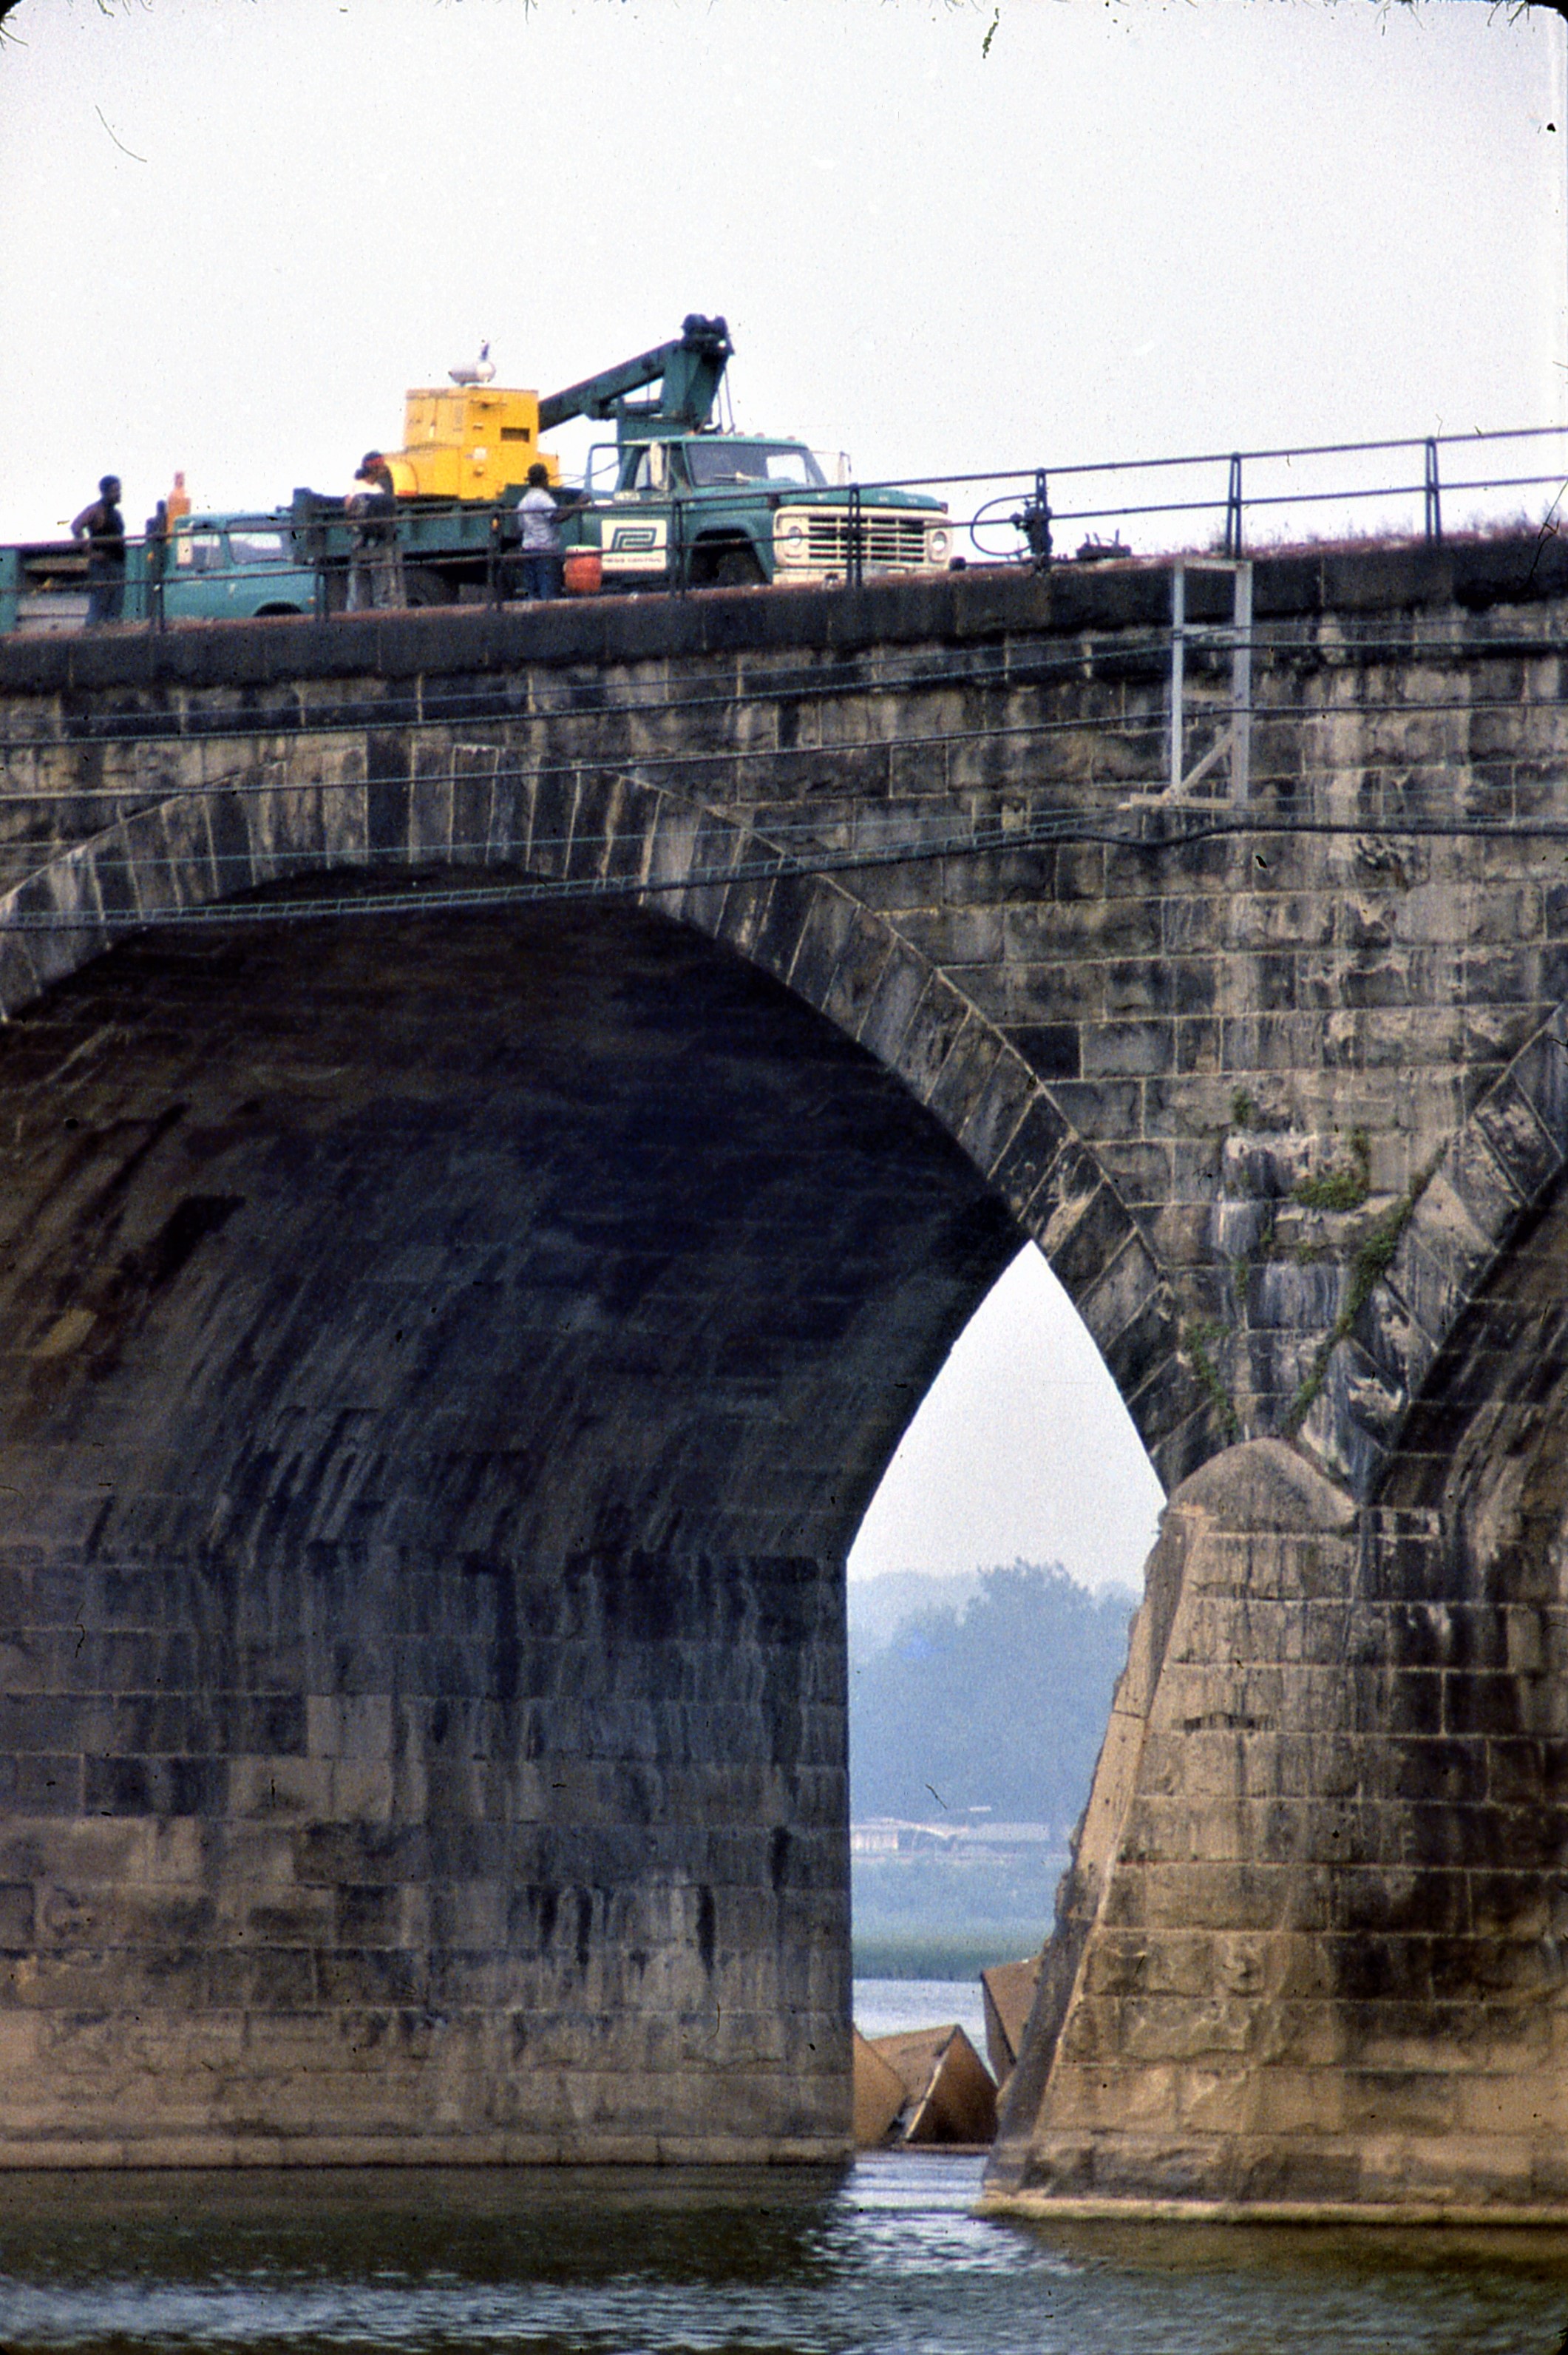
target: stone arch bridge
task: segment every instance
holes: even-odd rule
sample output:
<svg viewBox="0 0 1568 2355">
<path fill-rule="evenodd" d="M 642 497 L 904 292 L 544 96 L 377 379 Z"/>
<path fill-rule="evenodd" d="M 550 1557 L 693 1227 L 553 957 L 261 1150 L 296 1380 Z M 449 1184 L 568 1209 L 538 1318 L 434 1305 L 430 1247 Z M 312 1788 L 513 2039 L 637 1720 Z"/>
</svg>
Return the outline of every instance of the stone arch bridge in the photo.
<svg viewBox="0 0 1568 2355">
<path fill-rule="evenodd" d="M 1554 544 L 1498 543 L 1258 561 L 1243 726 L 1228 579 L 1190 571 L 1173 795 L 1170 569 L 1145 563 L 881 587 L 13 640 L 0 647 L 0 2160 L 13 2165 L 832 2157 L 848 2131 L 844 1552 L 906 1421 L 987 1285 L 1032 1236 L 1080 1307 L 1171 1497 L 990 2179 L 997 2200 L 1294 2213 L 1568 2213 L 1568 570 Z"/>
</svg>

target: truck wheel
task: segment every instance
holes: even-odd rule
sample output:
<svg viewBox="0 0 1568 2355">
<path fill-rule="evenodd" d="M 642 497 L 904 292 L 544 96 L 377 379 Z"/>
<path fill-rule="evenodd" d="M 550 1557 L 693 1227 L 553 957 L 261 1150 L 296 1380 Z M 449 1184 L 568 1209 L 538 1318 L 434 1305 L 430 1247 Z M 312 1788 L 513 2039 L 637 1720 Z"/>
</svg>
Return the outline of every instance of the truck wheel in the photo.
<svg viewBox="0 0 1568 2355">
<path fill-rule="evenodd" d="M 721 550 L 714 560 L 710 575 L 711 585 L 720 587 L 753 586 L 764 584 L 764 575 L 753 551 L 744 548 L 729 548 Z"/>
<path fill-rule="evenodd" d="M 414 566 L 405 568 L 404 583 L 406 602 L 409 608 L 425 608 L 438 606 L 456 601 L 439 573 L 429 568 Z"/>
</svg>

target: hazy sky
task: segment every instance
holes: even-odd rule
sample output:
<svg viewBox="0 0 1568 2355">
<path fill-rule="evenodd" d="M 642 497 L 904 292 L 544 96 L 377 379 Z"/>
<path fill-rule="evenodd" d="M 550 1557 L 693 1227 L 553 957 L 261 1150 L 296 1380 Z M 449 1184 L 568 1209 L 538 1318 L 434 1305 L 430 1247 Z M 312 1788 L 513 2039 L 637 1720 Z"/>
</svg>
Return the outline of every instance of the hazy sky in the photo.
<svg viewBox="0 0 1568 2355">
<path fill-rule="evenodd" d="M 864 476 L 1556 422 L 1566 417 L 1563 25 L 1552 14 L 1447 0 L 1415 7 L 1245 0 L 23 0 L 0 50 L 0 149 L 7 202 L 0 257 L 0 538 L 48 533 L 116 469 L 136 523 L 182 465 L 197 505 L 272 505 L 299 484 L 344 488 L 364 447 L 400 440 L 402 394 L 492 340 L 502 379 L 549 390 L 675 333 L 688 309 L 725 312 L 739 348 L 731 380 L 738 421 L 848 449 Z M 1080 1329 L 1028 1261 L 1005 1280 L 911 1433 L 858 1548 L 854 1567 L 966 1567 L 1023 1552 L 1094 1575 L 1133 1575 L 1150 1530 L 1152 1477 Z"/>
<path fill-rule="evenodd" d="M 22 0 L 0 55 L 0 139 L 7 197 L 0 261 L 0 387 L 8 424 L 0 465 L 0 536 L 53 527 L 114 466 L 138 522 L 182 464 L 198 502 L 272 505 L 298 483 L 341 486 L 368 443 L 400 440 L 402 394 L 492 340 L 503 379 L 550 389 L 667 336 L 689 309 L 727 313 L 739 351 L 731 376 L 740 421 L 848 449 L 865 475 L 1556 421 L 1563 402 L 1562 25 L 1547 13 L 1444 0 L 1418 8 L 1275 0 Z"/>
<path fill-rule="evenodd" d="M 850 1561 L 851 1577 L 908 1568 L 957 1572 L 1024 1559 L 1058 1561 L 1085 1582 L 1138 1585 L 1162 1499 L 1160 1486 L 1093 1342 L 1039 1251 L 1031 1243 L 1014 1262 L 971 1322 L 906 1434 L 864 1523 Z"/>
</svg>

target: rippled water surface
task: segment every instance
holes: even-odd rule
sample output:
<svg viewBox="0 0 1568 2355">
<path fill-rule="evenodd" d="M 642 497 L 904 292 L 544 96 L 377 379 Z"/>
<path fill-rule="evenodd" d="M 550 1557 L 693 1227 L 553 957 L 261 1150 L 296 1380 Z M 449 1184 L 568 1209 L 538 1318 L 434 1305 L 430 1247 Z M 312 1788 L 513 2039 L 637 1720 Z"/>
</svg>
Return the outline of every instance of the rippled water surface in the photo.
<svg viewBox="0 0 1568 2355">
<path fill-rule="evenodd" d="M 687 2350 L 759 2355 L 1556 2355 L 1568 2319 L 1568 2242 L 1554 2237 L 1034 2227 L 975 2218 L 979 2161 L 898 2153 L 864 2159 L 846 2174 L 814 2171 L 475 2170 L 249 2176 L 12 2177 L 0 2183 L 0 2348 L 54 2349 L 432 2350 L 507 2348 L 523 2355 L 687 2355 Z"/>
<path fill-rule="evenodd" d="M 982 1994 L 979 1980 L 896 1980 L 857 1978 L 854 1983 L 853 2021 L 867 2038 L 952 2022 L 963 2026 L 977 2053 L 984 2059 L 987 2050 Z"/>
</svg>

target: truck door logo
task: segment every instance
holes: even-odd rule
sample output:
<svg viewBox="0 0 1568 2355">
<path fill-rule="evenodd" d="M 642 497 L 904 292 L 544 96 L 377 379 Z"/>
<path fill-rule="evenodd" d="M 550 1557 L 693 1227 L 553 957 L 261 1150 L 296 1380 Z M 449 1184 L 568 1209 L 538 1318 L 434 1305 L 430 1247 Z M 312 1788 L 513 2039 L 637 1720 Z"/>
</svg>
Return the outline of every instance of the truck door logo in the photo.
<svg viewBox="0 0 1568 2355">
<path fill-rule="evenodd" d="M 610 527 L 602 553 L 605 570 L 645 571 L 665 569 L 667 523 L 662 518 L 634 522 L 614 522 Z"/>
</svg>

